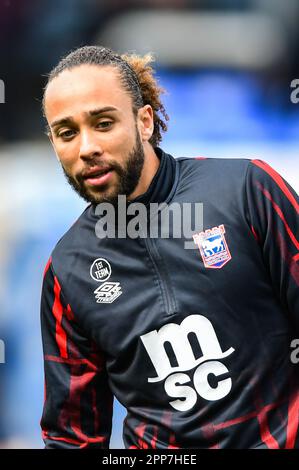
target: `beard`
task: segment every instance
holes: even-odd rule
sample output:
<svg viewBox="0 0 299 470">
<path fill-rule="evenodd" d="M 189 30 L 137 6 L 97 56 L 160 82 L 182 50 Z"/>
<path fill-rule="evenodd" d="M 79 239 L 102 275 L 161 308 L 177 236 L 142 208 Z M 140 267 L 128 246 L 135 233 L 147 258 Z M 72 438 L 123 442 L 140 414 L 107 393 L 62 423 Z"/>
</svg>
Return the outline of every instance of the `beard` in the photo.
<svg viewBox="0 0 299 470">
<path fill-rule="evenodd" d="M 75 192 L 86 201 L 93 204 L 98 204 L 103 202 L 107 202 L 116 206 L 118 201 L 118 195 L 130 196 L 136 188 L 138 184 L 144 164 L 145 155 L 142 143 L 136 128 L 136 134 L 135 145 L 128 155 L 124 166 L 122 166 L 117 162 L 112 162 L 106 161 L 105 164 L 109 164 L 111 170 L 114 170 L 118 176 L 118 180 L 114 187 L 109 189 L 109 183 L 106 185 L 102 185 L 99 190 L 95 187 L 91 189 L 86 186 L 85 180 L 81 173 L 75 177 L 71 176 L 62 165 L 62 168 L 65 176 L 68 182 Z M 95 159 L 92 163 L 98 167 L 101 167 L 101 158 L 98 160 Z"/>
</svg>

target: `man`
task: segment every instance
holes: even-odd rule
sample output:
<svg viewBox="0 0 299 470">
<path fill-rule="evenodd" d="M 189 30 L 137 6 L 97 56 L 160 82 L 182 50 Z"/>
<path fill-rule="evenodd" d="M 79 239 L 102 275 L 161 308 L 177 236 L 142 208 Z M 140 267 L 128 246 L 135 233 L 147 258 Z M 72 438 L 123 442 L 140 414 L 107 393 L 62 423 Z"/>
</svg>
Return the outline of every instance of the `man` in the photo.
<svg viewBox="0 0 299 470">
<path fill-rule="evenodd" d="M 62 60 L 51 73 L 45 90 L 44 107 L 51 141 L 68 180 L 74 189 L 90 203 L 78 220 L 57 244 L 45 269 L 41 308 L 46 384 L 46 395 L 42 421 L 43 435 L 47 448 L 74 448 L 109 447 L 113 395 L 128 409 L 123 435 L 126 448 L 298 448 L 299 385 L 298 369 L 291 359 L 291 342 L 299 332 L 298 198 L 288 184 L 264 162 L 250 160 L 173 158 L 158 147 L 167 117 L 148 57 L 120 56 L 105 48 L 85 47 L 75 51 Z M 152 203 L 161 205 L 159 222 L 169 204 L 203 204 L 203 226 L 194 235 L 193 249 L 186 249 L 184 236 L 141 236 L 98 237 L 97 226 L 103 218 L 102 204 L 112 205 L 117 215 L 122 209 L 118 206 L 119 194 L 125 197 L 125 211 L 137 203 L 142 204 L 149 214 Z M 124 226 L 117 220 L 110 222 L 110 230 Z"/>
</svg>

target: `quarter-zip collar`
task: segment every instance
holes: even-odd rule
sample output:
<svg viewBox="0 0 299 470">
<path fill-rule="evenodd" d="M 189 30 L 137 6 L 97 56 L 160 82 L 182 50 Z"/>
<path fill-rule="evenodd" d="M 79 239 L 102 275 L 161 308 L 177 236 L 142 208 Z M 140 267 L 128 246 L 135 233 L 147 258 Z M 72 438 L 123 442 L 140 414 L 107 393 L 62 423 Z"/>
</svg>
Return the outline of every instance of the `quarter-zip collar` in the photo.
<svg viewBox="0 0 299 470">
<path fill-rule="evenodd" d="M 176 163 L 175 158 L 170 155 L 165 153 L 162 149 L 156 147 L 155 152 L 160 161 L 159 167 L 146 192 L 131 201 L 135 203 L 138 202 L 147 205 L 150 203 L 161 203 L 166 201 L 174 185 L 176 174 Z"/>
</svg>

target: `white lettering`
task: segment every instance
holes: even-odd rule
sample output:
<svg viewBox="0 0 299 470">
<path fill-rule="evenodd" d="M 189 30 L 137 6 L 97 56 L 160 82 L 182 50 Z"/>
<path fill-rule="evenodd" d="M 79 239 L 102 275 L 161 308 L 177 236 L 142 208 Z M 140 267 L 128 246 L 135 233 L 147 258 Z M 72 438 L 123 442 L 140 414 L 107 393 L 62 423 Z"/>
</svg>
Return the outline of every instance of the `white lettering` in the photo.
<svg viewBox="0 0 299 470">
<path fill-rule="evenodd" d="M 164 379 L 173 372 L 190 370 L 209 359 L 221 359 L 231 354 L 235 350 L 230 347 L 227 351 L 222 352 L 219 342 L 212 324 L 207 318 L 201 315 L 190 315 L 182 321 L 181 325 L 171 323 L 162 327 L 159 331 L 155 330 L 142 336 L 141 339 L 156 370 L 157 377 L 147 379 L 150 382 L 156 382 Z M 196 360 L 188 337 L 188 333 L 195 333 L 201 348 L 203 355 Z M 165 349 L 165 342 L 170 342 L 178 363 L 178 367 L 172 367 Z"/>
<path fill-rule="evenodd" d="M 196 403 L 197 399 L 197 395 L 194 389 L 189 386 L 181 386 L 181 384 L 185 384 L 190 381 L 189 375 L 181 373 L 177 373 L 168 377 L 164 384 L 166 393 L 171 397 L 177 398 L 177 400 L 171 401 L 170 404 L 172 407 L 179 411 L 186 411 L 192 408 Z"/>
<path fill-rule="evenodd" d="M 218 382 L 216 389 L 211 387 L 208 381 L 208 376 L 212 374 L 217 377 L 224 374 L 229 372 L 225 365 L 217 361 L 210 361 L 203 364 L 195 370 L 194 377 L 193 377 L 195 389 L 200 396 L 206 400 L 213 401 L 219 400 L 228 395 L 230 391 L 232 386 L 232 382 L 230 378 L 227 378 Z"/>
</svg>

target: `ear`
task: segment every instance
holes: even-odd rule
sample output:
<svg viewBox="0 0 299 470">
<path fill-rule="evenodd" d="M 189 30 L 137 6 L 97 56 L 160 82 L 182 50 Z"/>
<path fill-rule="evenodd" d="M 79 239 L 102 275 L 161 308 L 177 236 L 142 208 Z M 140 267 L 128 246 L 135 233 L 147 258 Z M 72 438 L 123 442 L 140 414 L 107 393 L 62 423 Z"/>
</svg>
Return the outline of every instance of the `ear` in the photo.
<svg viewBox="0 0 299 470">
<path fill-rule="evenodd" d="M 142 142 L 147 142 L 152 136 L 154 129 L 154 121 L 153 110 L 151 106 L 150 105 L 146 105 L 144 106 L 138 110 L 138 126 Z"/>
</svg>

